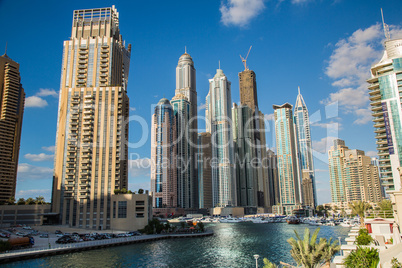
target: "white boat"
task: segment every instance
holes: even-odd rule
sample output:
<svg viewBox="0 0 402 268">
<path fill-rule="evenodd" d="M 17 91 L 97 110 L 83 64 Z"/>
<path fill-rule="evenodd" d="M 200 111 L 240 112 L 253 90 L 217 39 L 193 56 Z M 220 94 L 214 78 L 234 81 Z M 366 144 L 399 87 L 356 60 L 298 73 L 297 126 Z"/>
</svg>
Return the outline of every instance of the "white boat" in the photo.
<svg viewBox="0 0 402 268">
<path fill-rule="evenodd" d="M 223 218 L 219 219 L 219 222 L 224 223 L 236 223 L 243 222 L 243 220 L 236 218 L 229 217 L 227 218 Z"/>
</svg>

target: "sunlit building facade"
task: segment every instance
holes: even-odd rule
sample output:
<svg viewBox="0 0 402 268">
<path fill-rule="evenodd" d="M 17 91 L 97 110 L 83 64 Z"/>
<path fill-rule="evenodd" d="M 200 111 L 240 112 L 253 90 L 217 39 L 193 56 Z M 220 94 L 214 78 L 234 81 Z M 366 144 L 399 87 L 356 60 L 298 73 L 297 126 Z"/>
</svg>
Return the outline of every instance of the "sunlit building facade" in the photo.
<svg viewBox="0 0 402 268">
<path fill-rule="evenodd" d="M 117 190 L 128 187 L 128 132 L 129 100 L 127 93 L 127 82 L 129 71 L 131 44 L 126 47 L 119 30 L 119 14 L 114 7 L 108 8 L 78 10 L 74 11 L 71 38 L 64 42 L 57 129 L 52 201 L 52 212 L 60 214 L 60 223 L 64 225 L 96 229 L 111 229 L 110 220 L 114 210 L 111 204 L 111 195 Z"/>
<path fill-rule="evenodd" d="M 317 204 L 317 199 L 315 183 L 315 175 L 313 162 L 312 147 L 310 128 L 308 109 L 301 94 L 300 95 L 300 88 L 299 91 L 294 108 L 294 118 L 296 129 L 297 138 L 300 157 L 301 174 L 302 176 L 301 180 L 303 196 L 303 205 L 308 206 L 314 208 Z"/>
<path fill-rule="evenodd" d="M 382 184 L 385 188 L 386 192 L 401 191 L 402 141 L 402 104 L 401 100 L 402 82 L 402 39 L 397 39 L 391 40 L 388 36 L 385 42 L 385 48 L 382 59 L 371 67 L 371 78 L 367 80 L 369 93 L 370 103 L 373 119 L 374 129 L 377 147 Z"/>
<path fill-rule="evenodd" d="M 14 61 L 5 54 L 0 57 L 0 133 L 1 137 L 0 142 L 0 201 L 1 203 L 5 202 L 11 198 L 15 198 L 16 185 L 19 154 L 21 134 L 24 107 L 25 95 L 21 82 L 21 77 L 19 71 L 19 64 Z"/>
<path fill-rule="evenodd" d="M 234 172 L 234 159 L 233 144 L 231 102 L 231 84 L 221 69 L 217 69 L 215 76 L 209 80 L 209 92 L 207 98 L 206 109 L 207 127 L 211 132 L 212 152 L 212 156 L 215 161 L 212 165 L 212 179 L 213 207 L 236 206 L 236 184 Z"/>
</svg>

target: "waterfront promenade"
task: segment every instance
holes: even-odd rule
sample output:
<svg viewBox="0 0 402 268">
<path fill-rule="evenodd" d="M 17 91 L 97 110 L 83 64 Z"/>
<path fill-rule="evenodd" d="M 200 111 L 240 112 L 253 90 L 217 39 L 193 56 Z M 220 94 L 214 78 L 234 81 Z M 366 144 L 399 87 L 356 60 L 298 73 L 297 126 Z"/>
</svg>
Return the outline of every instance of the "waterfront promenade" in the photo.
<svg viewBox="0 0 402 268">
<path fill-rule="evenodd" d="M 130 237 L 116 238 L 105 240 L 81 242 L 64 245 L 53 244 L 47 247 L 23 249 L 0 254 L 0 264 L 27 259 L 39 258 L 43 257 L 82 251 L 87 250 L 116 246 L 161 240 L 167 239 L 190 238 L 197 238 L 210 236 L 214 235 L 212 230 L 207 230 L 203 233 L 175 234 L 168 234 L 146 235 Z"/>
</svg>

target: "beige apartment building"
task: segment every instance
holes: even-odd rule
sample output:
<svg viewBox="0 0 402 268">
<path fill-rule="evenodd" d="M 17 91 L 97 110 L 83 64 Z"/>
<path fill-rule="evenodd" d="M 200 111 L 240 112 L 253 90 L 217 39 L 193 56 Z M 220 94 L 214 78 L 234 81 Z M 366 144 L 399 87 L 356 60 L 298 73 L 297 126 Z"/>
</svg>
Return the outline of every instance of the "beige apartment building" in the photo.
<svg viewBox="0 0 402 268">
<path fill-rule="evenodd" d="M 15 198 L 17 172 L 20 144 L 21 132 L 24 108 L 25 95 L 24 90 L 22 87 L 19 69 L 19 64 L 14 61 L 5 54 L 0 57 L 0 133 L 1 137 L 0 142 L 0 202 L 4 202 L 11 198 Z"/>
<path fill-rule="evenodd" d="M 348 203 L 355 201 L 362 200 L 368 202 L 379 202 L 384 198 L 379 177 L 378 168 L 371 163 L 371 158 L 365 155 L 364 151 L 354 149 L 350 149 L 346 146 L 344 141 L 337 139 L 334 144 L 328 152 L 329 158 L 329 167 L 332 202 L 337 203 Z"/>
<path fill-rule="evenodd" d="M 129 71 L 131 44 L 126 48 L 119 30 L 119 14 L 114 7 L 108 8 L 78 10 L 74 11 L 71 38 L 64 42 L 61 83 L 57 129 L 52 203 L 52 212 L 59 213 L 60 217 L 60 223 L 82 228 L 103 229 L 111 229 L 112 200 L 115 189 L 128 188 L 128 131 L 129 99 L 127 95 L 127 82 Z"/>
</svg>

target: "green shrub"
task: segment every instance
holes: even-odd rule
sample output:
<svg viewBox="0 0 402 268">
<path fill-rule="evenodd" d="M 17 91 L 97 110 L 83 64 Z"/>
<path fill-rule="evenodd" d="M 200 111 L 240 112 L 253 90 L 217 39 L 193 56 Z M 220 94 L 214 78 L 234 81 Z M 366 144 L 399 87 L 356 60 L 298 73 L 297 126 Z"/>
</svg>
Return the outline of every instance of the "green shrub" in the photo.
<svg viewBox="0 0 402 268">
<path fill-rule="evenodd" d="M 0 240 L 0 252 L 3 252 L 11 249 L 11 245 L 8 241 L 4 241 Z"/>
<path fill-rule="evenodd" d="M 344 260 L 343 266 L 344 264 L 346 268 L 376 268 L 379 262 L 379 253 L 377 249 L 373 248 L 366 248 L 358 246 L 357 250 L 353 250 Z"/>
<path fill-rule="evenodd" d="M 359 245 L 369 245 L 373 240 L 373 239 L 369 234 L 367 229 L 363 228 L 359 230 L 359 234 L 356 238 L 356 244 Z"/>
</svg>

